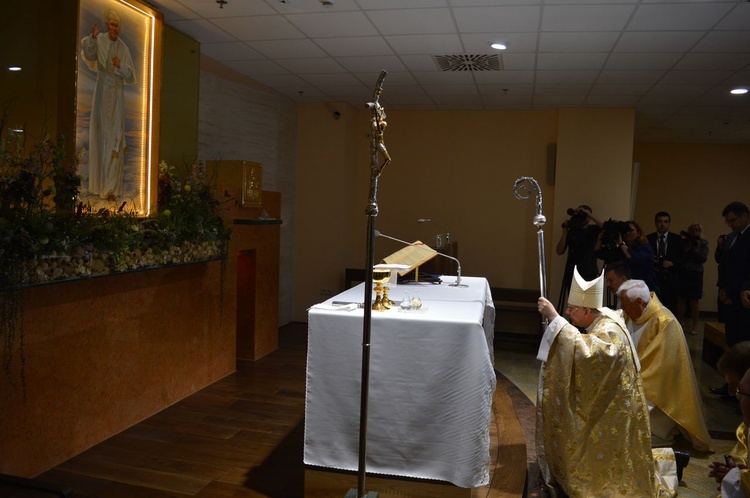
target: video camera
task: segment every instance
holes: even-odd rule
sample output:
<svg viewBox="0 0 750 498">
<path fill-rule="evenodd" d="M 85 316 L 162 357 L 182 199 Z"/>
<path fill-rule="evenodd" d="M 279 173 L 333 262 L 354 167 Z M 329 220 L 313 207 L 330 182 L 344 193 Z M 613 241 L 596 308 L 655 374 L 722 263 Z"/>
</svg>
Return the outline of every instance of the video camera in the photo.
<svg viewBox="0 0 750 498">
<path fill-rule="evenodd" d="M 622 240 L 624 238 L 624 234 L 630 230 L 630 224 L 627 222 L 614 220 L 610 218 L 610 219 L 604 222 L 602 228 L 601 241 L 603 249 L 614 250 L 618 248 L 618 240 Z"/>
<path fill-rule="evenodd" d="M 566 224 L 567 228 L 570 230 L 577 230 L 581 229 L 585 227 L 588 221 L 588 213 L 583 209 L 578 209 L 568 208 L 567 213 L 570 217 Z"/>
</svg>

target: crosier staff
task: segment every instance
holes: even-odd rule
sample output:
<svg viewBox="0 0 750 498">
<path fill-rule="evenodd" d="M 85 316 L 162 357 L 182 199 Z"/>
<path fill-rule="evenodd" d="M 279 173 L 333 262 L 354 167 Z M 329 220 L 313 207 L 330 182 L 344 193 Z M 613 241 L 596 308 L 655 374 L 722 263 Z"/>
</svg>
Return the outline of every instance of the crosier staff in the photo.
<svg viewBox="0 0 750 498">
<path fill-rule="evenodd" d="M 383 170 L 391 161 L 384 143 L 384 131 L 387 124 L 385 120 L 386 114 L 379 102 L 379 98 L 383 90 L 383 85 L 387 72 L 382 70 L 378 79 L 374 93 L 373 100 L 365 105 L 372 111 L 371 124 L 371 155 L 369 201 L 365 212 L 368 217 L 367 240 L 367 255 L 363 305 L 364 316 L 363 325 L 361 388 L 358 478 L 358 490 L 350 489 L 344 498 L 377 498 L 378 494 L 374 492 L 365 493 L 367 427 L 369 386 L 370 342 L 371 334 L 374 252 L 375 220 L 378 214 L 377 193 L 378 179 Z M 380 161 L 381 154 L 385 160 L 381 165 Z"/>
<path fill-rule="evenodd" d="M 546 273 L 543 226 L 546 222 L 546 218 L 542 213 L 542 195 L 540 187 L 537 181 L 532 177 L 521 177 L 515 181 L 513 189 L 515 197 L 520 200 L 528 199 L 531 192 L 532 186 L 536 194 L 536 201 L 537 213 L 533 219 L 533 223 L 537 228 L 538 253 L 539 265 L 540 292 L 542 297 L 547 298 Z M 547 318 L 542 318 L 542 326 L 546 328 L 548 322 Z"/>
</svg>

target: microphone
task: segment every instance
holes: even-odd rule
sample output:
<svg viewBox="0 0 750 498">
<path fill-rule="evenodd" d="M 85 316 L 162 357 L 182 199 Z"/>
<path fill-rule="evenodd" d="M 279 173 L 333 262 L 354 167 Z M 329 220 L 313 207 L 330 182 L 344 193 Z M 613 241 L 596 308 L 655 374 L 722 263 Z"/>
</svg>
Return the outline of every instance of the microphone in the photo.
<svg viewBox="0 0 750 498">
<path fill-rule="evenodd" d="M 450 234 L 447 227 L 444 226 L 428 218 L 420 218 L 416 221 L 419 223 L 432 223 L 438 226 L 444 230 L 445 230 L 445 242 L 446 244 L 450 243 Z"/>
<path fill-rule="evenodd" d="M 456 282 L 447 285 L 457 287 L 469 287 L 465 284 L 461 284 L 461 266 L 459 261 L 457 258 L 438 252 L 435 253 L 438 255 L 450 259 L 456 262 L 457 266 L 457 275 Z M 374 230 L 374 237 L 383 237 L 403 244 L 408 246 L 423 245 L 425 244 L 416 244 L 405 241 L 382 233 L 378 230 Z"/>
</svg>

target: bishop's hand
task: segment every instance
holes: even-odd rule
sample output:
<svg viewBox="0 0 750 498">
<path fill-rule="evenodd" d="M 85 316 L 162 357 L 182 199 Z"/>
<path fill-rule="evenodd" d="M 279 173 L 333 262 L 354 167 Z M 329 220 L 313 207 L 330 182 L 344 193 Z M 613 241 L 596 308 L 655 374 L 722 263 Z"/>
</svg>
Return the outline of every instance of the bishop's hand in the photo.
<svg viewBox="0 0 750 498">
<path fill-rule="evenodd" d="M 559 315 L 550 301 L 543 297 L 539 297 L 538 302 L 538 309 L 539 313 L 549 321 L 551 321 L 558 317 Z"/>
</svg>

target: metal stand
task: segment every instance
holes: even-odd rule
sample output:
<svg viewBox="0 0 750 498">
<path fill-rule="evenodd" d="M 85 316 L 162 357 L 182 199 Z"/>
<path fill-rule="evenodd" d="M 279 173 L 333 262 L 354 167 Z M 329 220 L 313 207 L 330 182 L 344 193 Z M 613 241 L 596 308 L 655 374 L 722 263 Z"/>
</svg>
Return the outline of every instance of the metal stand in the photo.
<svg viewBox="0 0 750 498">
<path fill-rule="evenodd" d="M 379 102 L 379 98 L 387 71 L 381 71 L 374 94 L 374 101 L 366 106 L 372 110 L 371 129 L 371 140 L 372 144 L 370 190 L 369 203 L 365 213 L 368 217 L 367 232 L 367 254 L 363 306 L 364 312 L 362 354 L 360 419 L 358 478 L 358 490 L 351 489 L 347 491 L 345 498 L 377 498 L 378 494 L 374 492 L 365 492 L 367 427 L 368 411 L 370 350 L 372 310 L 372 298 L 374 255 L 375 221 L 378 214 L 377 195 L 377 187 L 378 179 L 384 167 L 391 161 L 383 141 L 383 132 L 386 126 L 385 113 Z M 380 155 L 385 156 L 385 162 L 381 165 L 379 159 Z"/>
</svg>

